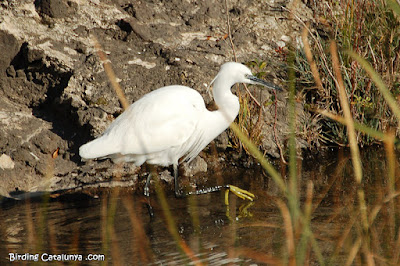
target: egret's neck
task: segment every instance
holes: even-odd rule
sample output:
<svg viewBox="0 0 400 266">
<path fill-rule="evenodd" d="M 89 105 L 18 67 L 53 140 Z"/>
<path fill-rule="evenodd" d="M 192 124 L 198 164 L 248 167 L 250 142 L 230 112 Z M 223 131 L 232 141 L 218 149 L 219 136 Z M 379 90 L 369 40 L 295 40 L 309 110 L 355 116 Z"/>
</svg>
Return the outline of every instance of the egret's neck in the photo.
<svg viewBox="0 0 400 266">
<path fill-rule="evenodd" d="M 217 77 L 214 81 L 213 90 L 213 94 L 215 102 L 219 109 L 215 111 L 206 111 L 204 116 L 200 123 L 199 128 L 204 129 L 202 133 L 202 144 L 204 147 L 225 130 L 229 127 L 239 113 L 240 106 L 238 98 L 231 93 L 231 87 L 235 82 L 226 78 L 226 77 L 217 76 Z"/>
<path fill-rule="evenodd" d="M 201 123 L 200 128 L 207 129 L 203 134 L 204 146 L 206 145 L 228 128 L 234 120 L 238 114 L 240 106 L 238 98 L 232 94 L 230 89 L 233 83 L 229 82 L 222 82 L 223 78 L 219 79 L 217 78 L 214 82 L 213 90 L 213 94 L 215 102 L 219 109 L 215 111 L 207 111 L 205 116 Z"/>
<path fill-rule="evenodd" d="M 238 97 L 231 93 L 231 87 L 236 83 L 224 77 L 217 77 L 214 82 L 213 89 L 213 94 L 214 100 L 219 109 L 215 112 L 219 112 L 223 115 L 229 126 L 230 123 L 234 121 L 234 120 L 238 114 L 240 107 Z"/>
</svg>

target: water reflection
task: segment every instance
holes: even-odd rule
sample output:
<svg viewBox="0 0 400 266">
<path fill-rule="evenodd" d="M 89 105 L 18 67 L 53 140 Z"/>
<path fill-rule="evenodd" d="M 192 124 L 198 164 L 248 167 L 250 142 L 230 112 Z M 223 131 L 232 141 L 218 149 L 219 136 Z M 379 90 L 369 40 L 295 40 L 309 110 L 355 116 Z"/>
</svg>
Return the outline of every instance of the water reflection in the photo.
<svg viewBox="0 0 400 266">
<path fill-rule="evenodd" d="M 285 200 L 277 186 L 256 167 L 251 170 L 235 171 L 223 170 L 224 181 L 252 191 L 258 197 L 252 206 L 245 206 L 246 202 L 230 195 L 230 207 L 224 206 L 224 192 L 190 197 L 186 199 L 176 199 L 171 191 L 168 195 L 168 203 L 179 234 L 189 249 L 181 250 L 169 231 L 163 210 L 158 202 L 156 195 L 152 195 L 150 202 L 155 216 L 149 216 L 146 198 L 121 190 L 116 200 L 114 227 L 106 227 L 110 223 L 109 216 L 112 211 L 113 191 L 109 191 L 96 198 L 83 194 L 65 195 L 56 199 L 50 199 L 47 203 L 41 199 L 35 201 L 3 204 L 0 216 L 0 252 L 1 264 L 9 262 L 11 254 L 81 254 L 86 264 L 98 264 L 100 258 L 92 255 L 104 255 L 106 263 L 119 264 L 138 264 L 171 265 L 194 264 L 196 261 L 211 265 L 249 265 L 261 263 L 276 264 L 284 263 L 287 258 L 287 240 L 282 213 L 276 202 Z M 336 263 L 348 260 L 350 252 L 356 248 L 359 217 L 359 210 L 357 206 L 357 190 L 352 171 L 351 161 L 346 153 L 342 152 L 329 157 L 310 160 L 305 159 L 299 169 L 298 191 L 303 203 L 306 199 L 307 186 L 313 182 L 312 214 L 311 227 L 322 254 L 328 262 Z M 379 254 L 379 259 L 385 262 L 396 262 L 396 247 L 399 251 L 399 223 L 395 221 L 399 214 L 399 199 L 393 200 L 387 185 L 385 157 L 380 152 L 364 152 L 364 185 L 371 223 L 371 248 Z M 305 260 L 311 263 L 316 261 L 315 254 L 308 247 Z M 355 262 L 363 264 L 362 256 L 355 258 Z M 215 178 L 209 177 L 210 185 L 215 185 Z"/>
</svg>

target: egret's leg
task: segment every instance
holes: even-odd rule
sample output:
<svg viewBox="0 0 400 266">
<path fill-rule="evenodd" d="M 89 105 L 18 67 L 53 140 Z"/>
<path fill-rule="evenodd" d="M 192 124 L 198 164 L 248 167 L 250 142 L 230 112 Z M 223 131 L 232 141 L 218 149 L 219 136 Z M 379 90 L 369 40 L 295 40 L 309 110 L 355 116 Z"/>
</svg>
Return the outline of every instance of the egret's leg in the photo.
<svg viewBox="0 0 400 266">
<path fill-rule="evenodd" d="M 219 186 L 209 187 L 204 189 L 196 190 L 192 192 L 188 192 L 187 195 L 198 195 L 205 194 L 213 192 L 222 191 L 220 190 L 224 188 L 226 189 L 225 194 L 225 205 L 229 205 L 228 197 L 230 192 L 234 193 L 237 196 L 242 199 L 252 201 L 254 200 L 255 196 L 254 194 L 248 191 L 241 189 L 238 187 L 231 185 L 225 185 L 223 186 Z"/>
<path fill-rule="evenodd" d="M 178 177 L 178 165 L 176 164 L 173 165 L 174 178 L 175 192 L 175 196 L 178 197 L 182 197 L 183 195 L 182 190 L 181 192 L 179 188 Z"/>
<path fill-rule="evenodd" d="M 149 192 L 149 188 L 150 182 L 152 175 L 151 171 L 150 171 L 148 176 L 146 180 L 146 183 L 144 189 L 144 195 L 148 197 L 149 197 L 150 193 Z"/>
</svg>

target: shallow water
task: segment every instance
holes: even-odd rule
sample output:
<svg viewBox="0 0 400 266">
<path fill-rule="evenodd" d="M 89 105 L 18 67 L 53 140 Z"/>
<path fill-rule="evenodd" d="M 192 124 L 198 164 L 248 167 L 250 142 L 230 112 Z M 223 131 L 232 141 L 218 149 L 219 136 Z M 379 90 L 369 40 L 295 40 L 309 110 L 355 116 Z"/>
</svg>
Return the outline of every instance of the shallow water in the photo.
<svg viewBox="0 0 400 266">
<path fill-rule="evenodd" d="M 136 264 L 171 265 L 193 264 L 197 261 L 210 265 L 250 265 L 279 264 L 287 262 L 287 237 L 279 203 L 285 200 L 278 188 L 268 176 L 263 175 L 258 167 L 253 170 L 237 170 L 227 169 L 219 173 L 219 177 L 208 177 L 210 185 L 215 185 L 215 178 L 231 184 L 247 189 L 256 195 L 256 199 L 252 204 L 230 195 L 230 204 L 228 208 L 224 203 L 225 192 L 219 192 L 179 199 L 175 198 L 171 191 L 167 191 L 167 202 L 178 232 L 187 247 L 186 251 L 181 250 L 169 231 L 164 212 L 154 191 L 149 200 L 122 189 L 117 195 L 115 190 L 94 197 L 83 194 L 64 195 L 55 199 L 40 199 L 2 205 L 0 217 L 0 261 L 1 265 L 19 257 L 19 262 L 24 262 L 62 259 L 72 263 L 72 258 L 66 255 L 81 255 L 74 258 L 87 264 L 96 265 L 101 261 L 118 265 Z M 302 205 L 306 197 L 306 187 L 312 180 L 314 187 L 311 227 L 322 254 L 327 261 L 338 265 L 345 261 L 356 240 L 359 216 L 357 204 L 357 191 L 348 154 L 342 152 L 331 154 L 329 158 L 305 158 L 299 169 L 299 193 Z M 400 205 L 397 199 L 387 204 L 384 200 L 388 195 L 385 154 L 368 151 L 364 153 L 364 178 L 363 187 L 365 192 L 369 210 L 380 208 L 374 222 L 371 248 L 379 250 L 379 258 L 384 261 L 388 257 L 392 256 L 393 248 L 400 248 L 395 240 L 399 225 L 398 221 Z M 315 253 L 308 249 L 306 260 L 310 263 L 316 262 Z M 115 216 L 106 215 L 113 212 L 113 202 L 116 203 Z M 114 217 L 114 227 L 105 226 L 112 223 L 108 217 Z M 362 263 L 363 259 L 359 256 L 355 258 L 356 264 Z M 110 241 L 106 241 L 108 231 Z M 52 258 L 52 254 L 61 255 Z"/>
</svg>

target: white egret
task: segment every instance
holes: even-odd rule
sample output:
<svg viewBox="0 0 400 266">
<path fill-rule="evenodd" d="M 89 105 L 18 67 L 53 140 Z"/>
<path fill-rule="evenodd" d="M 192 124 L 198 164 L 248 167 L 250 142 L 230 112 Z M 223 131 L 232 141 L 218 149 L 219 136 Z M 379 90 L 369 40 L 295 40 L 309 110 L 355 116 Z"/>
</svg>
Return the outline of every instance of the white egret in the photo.
<svg viewBox="0 0 400 266">
<path fill-rule="evenodd" d="M 231 93 L 231 87 L 237 83 L 257 84 L 274 89 L 280 89 L 276 86 L 253 76 L 250 69 L 241 63 L 229 62 L 222 65 L 219 72 L 213 81 L 213 95 L 218 111 L 208 111 L 201 95 L 194 89 L 184 86 L 176 85 L 159 88 L 145 95 L 140 99 L 132 104 L 128 109 L 115 119 L 100 137 L 80 147 L 79 154 L 83 159 L 110 158 L 115 162 L 132 162 L 139 167 L 144 163 L 163 166 L 173 165 L 176 196 L 182 195 L 178 185 L 178 164 L 183 161 L 191 161 L 216 137 L 229 127 L 238 114 L 240 106 L 238 97 Z M 150 174 L 145 184 L 144 195 L 149 195 Z"/>
</svg>

